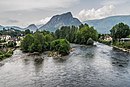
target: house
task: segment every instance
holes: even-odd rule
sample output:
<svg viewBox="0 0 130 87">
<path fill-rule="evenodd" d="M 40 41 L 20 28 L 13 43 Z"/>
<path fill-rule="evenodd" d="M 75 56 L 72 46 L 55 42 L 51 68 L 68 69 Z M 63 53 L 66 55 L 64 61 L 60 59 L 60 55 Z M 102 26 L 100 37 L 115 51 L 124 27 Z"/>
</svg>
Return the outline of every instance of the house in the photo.
<svg viewBox="0 0 130 87">
<path fill-rule="evenodd" d="M 108 41 L 112 41 L 112 37 L 108 35 L 104 35 L 106 36 L 101 36 L 100 39 L 103 40 Z"/>
<path fill-rule="evenodd" d="M 6 40 L 6 41 L 10 39 L 12 37 L 8 35 L 1 35 L 0 38 L 2 40 Z"/>
<path fill-rule="evenodd" d="M 130 42 L 130 38 L 121 38 L 120 41 L 125 42 Z"/>
</svg>

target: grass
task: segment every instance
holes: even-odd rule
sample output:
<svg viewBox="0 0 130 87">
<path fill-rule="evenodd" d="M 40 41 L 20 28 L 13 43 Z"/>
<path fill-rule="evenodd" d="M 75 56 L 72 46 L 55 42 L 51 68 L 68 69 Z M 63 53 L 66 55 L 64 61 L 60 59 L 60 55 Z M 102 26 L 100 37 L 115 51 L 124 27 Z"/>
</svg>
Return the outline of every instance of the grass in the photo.
<svg viewBox="0 0 130 87">
<path fill-rule="evenodd" d="M 99 40 L 99 42 L 107 45 L 111 45 L 111 41 L 101 40 Z"/>
<path fill-rule="evenodd" d="M 116 42 L 112 45 L 114 45 L 121 48 L 130 49 L 130 42 Z"/>
<path fill-rule="evenodd" d="M 0 51 L 0 60 L 2 60 L 6 58 L 11 57 L 13 55 L 13 51 L 11 50 L 6 51 L 8 52 L 2 51 Z"/>
</svg>

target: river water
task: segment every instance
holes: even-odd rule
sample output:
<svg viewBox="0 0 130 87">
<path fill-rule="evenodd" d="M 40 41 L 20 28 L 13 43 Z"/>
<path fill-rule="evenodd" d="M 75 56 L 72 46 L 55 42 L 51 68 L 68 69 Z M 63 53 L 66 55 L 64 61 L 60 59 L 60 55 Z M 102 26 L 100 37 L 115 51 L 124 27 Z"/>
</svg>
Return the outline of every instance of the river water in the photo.
<svg viewBox="0 0 130 87">
<path fill-rule="evenodd" d="M 0 87 L 130 87 L 130 61 L 129 63 L 130 58 L 130 54 L 117 50 L 115 50 L 111 47 L 100 43 L 96 43 L 97 46 L 91 47 L 84 46 L 78 45 L 72 45 L 74 51 L 70 53 L 70 55 L 63 57 L 65 58 L 61 60 L 54 59 L 51 57 L 47 57 L 46 53 L 45 53 L 40 56 L 27 56 L 27 54 L 22 53 L 19 49 L 15 50 L 15 51 L 12 57 L 4 60 L 0 62 Z M 44 58 L 44 60 L 36 61 L 37 58 Z"/>
</svg>

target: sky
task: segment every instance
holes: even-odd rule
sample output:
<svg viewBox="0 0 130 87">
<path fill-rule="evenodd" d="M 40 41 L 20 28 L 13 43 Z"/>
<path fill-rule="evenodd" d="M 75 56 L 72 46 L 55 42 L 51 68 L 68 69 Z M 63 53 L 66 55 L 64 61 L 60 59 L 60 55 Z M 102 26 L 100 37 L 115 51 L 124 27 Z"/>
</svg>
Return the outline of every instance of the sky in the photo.
<svg viewBox="0 0 130 87">
<path fill-rule="evenodd" d="M 0 0 L 0 25 L 5 25 L 12 26 L 12 25 L 16 26 L 25 27 L 29 25 L 30 24 L 35 24 L 39 25 L 40 24 L 44 24 L 49 21 L 51 17 L 55 15 L 64 13 L 68 12 L 72 12 L 73 16 L 77 18 L 82 22 L 88 20 L 99 19 L 110 16 L 121 15 L 130 15 L 130 0 Z"/>
</svg>

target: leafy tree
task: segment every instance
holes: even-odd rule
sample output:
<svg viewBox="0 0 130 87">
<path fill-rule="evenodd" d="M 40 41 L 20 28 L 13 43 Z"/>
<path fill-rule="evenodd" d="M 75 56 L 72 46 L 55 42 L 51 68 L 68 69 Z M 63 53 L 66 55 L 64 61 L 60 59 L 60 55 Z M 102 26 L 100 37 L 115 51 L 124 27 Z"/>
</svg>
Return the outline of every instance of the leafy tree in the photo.
<svg viewBox="0 0 130 87">
<path fill-rule="evenodd" d="M 113 41 L 117 41 L 118 39 L 125 38 L 130 34 L 130 29 L 128 25 L 123 23 L 118 23 L 120 24 L 117 24 L 110 30 L 112 38 L 113 38 Z"/>
<path fill-rule="evenodd" d="M 25 52 L 29 52 L 29 46 L 31 46 L 34 41 L 34 38 L 32 34 L 28 34 L 28 36 L 27 34 L 23 40 L 22 39 L 21 45 L 21 49 Z"/>
<path fill-rule="evenodd" d="M 76 31 L 77 33 L 78 28 L 74 26 L 69 27 L 71 26 L 62 26 L 60 29 L 56 30 L 55 34 L 56 38 L 66 39 L 70 42 L 74 42 L 76 34 L 75 36 Z"/>
<path fill-rule="evenodd" d="M 92 40 L 97 40 L 98 38 L 98 34 L 96 30 L 92 27 L 90 27 L 86 24 L 87 25 L 83 25 L 85 26 L 80 29 L 79 30 L 76 34 L 76 43 L 82 44 L 86 44 L 87 46 L 87 40 L 90 38 L 94 39 Z"/>
<path fill-rule="evenodd" d="M 12 41 L 9 41 L 7 45 L 7 47 L 15 47 L 17 45 L 16 42 Z"/>
<path fill-rule="evenodd" d="M 34 41 L 33 46 L 34 44 L 35 50 L 33 51 L 38 52 L 42 52 L 44 49 L 44 45 L 45 41 L 44 37 L 42 33 L 37 32 L 33 35 L 34 37 Z M 41 48 L 40 49 L 40 47 L 41 47 Z"/>
<path fill-rule="evenodd" d="M 31 34 L 31 31 L 28 29 L 25 30 L 25 35 L 30 34 Z"/>
<path fill-rule="evenodd" d="M 23 51 L 28 52 L 39 52 L 40 53 L 46 50 L 50 50 L 50 44 L 54 39 L 53 35 L 51 34 L 53 33 L 45 33 L 45 30 L 44 33 L 39 31 L 38 31 L 33 34 L 27 34 L 21 43 L 21 47 Z"/>
<path fill-rule="evenodd" d="M 58 39 L 51 42 L 51 50 L 58 51 L 59 53 L 60 54 L 65 55 L 69 54 L 70 46 L 69 42 L 65 39 Z"/>
<path fill-rule="evenodd" d="M 69 27 L 71 26 L 65 26 L 61 27 L 61 29 L 56 30 L 55 34 L 57 38 L 66 39 L 70 42 L 72 43 L 83 44 L 87 44 L 87 40 L 90 38 L 94 39 L 92 40 L 97 40 L 98 38 L 98 34 L 96 30 L 95 31 L 94 27 L 91 27 L 87 24 L 82 25 L 84 24 L 82 24 L 78 27 L 80 28 L 78 28 L 74 26 Z"/>
</svg>

